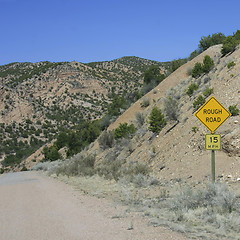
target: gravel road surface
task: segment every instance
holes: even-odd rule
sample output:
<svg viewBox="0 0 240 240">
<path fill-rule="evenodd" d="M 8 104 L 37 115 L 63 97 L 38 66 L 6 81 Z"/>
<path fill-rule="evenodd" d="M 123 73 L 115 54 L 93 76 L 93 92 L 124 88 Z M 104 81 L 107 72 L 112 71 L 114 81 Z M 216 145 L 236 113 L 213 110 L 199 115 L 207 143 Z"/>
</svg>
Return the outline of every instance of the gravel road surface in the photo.
<svg viewBox="0 0 240 240">
<path fill-rule="evenodd" d="M 85 195 L 66 184 L 37 172 L 22 172 L 18 173 L 11 173 L 0 175 L 0 239 L 3 240 L 151 240 L 156 239 L 169 240 L 169 239 L 180 240 L 189 239 L 179 233 L 173 232 L 167 228 L 148 226 L 147 219 L 143 218 L 140 213 L 134 213 L 124 214 L 125 210 L 123 206 L 117 206 L 113 203 L 107 200 Z"/>
</svg>

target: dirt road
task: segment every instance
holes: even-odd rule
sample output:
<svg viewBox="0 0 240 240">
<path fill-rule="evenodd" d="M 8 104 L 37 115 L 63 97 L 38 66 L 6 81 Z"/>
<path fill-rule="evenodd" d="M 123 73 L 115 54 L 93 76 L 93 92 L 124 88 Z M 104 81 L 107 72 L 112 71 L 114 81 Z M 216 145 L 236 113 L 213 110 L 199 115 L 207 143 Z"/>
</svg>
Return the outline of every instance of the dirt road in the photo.
<svg viewBox="0 0 240 240">
<path fill-rule="evenodd" d="M 160 239 L 167 240 L 171 239 L 178 240 L 182 240 L 189 239 L 182 235 L 165 228 L 149 226 L 147 224 L 147 219 L 143 218 L 140 213 L 131 213 L 127 214 L 123 206 L 116 206 L 107 200 L 84 195 L 80 192 L 76 191 L 70 186 L 36 172 L 22 172 L 20 173 L 11 173 L 0 175 L 0 239 L 4 240 L 100 240 L 147 240 Z"/>
</svg>

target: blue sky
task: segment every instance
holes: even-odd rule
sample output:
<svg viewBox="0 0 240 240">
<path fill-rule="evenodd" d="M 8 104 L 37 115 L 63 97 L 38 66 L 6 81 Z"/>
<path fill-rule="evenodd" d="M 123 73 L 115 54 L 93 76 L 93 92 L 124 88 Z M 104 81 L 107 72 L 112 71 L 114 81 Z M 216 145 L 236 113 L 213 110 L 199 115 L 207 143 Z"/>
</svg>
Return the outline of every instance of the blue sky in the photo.
<svg viewBox="0 0 240 240">
<path fill-rule="evenodd" d="M 66 61 L 73 61 L 86 62 L 110 60 L 125 56 L 136 56 L 159 61 L 166 61 L 189 56 L 197 47 L 201 37 L 214 33 L 221 32 L 228 36 L 240 28 L 239 0 L 202 0 L 198 1 L 190 0 L 145 0 L 26 0 L 0 0 L 0 66 L 11 62 Z"/>
</svg>

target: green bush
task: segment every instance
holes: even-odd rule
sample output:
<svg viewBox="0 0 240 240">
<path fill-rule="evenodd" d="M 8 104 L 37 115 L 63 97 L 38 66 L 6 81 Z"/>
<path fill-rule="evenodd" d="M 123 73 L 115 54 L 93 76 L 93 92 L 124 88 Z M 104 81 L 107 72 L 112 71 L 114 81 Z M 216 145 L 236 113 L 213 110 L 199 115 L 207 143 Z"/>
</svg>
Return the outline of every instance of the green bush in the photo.
<svg viewBox="0 0 240 240">
<path fill-rule="evenodd" d="M 160 68 L 158 65 L 152 65 L 154 66 L 150 66 L 144 73 L 144 84 L 142 90 L 143 95 L 144 95 L 151 90 L 166 78 L 166 76 L 165 75 L 161 73 Z"/>
<path fill-rule="evenodd" d="M 234 116 L 239 115 L 240 110 L 237 108 L 237 105 L 232 105 L 230 106 L 229 107 L 229 111 L 233 117 Z"/>
<path fill-rule="evenodd" d="M 202 106 L 205 102 L 205 98 L 201 95 L 199 95 L 197 99 L 193 102 L 193 106 L 194 110 L 195 111 Z"/>
<path fill-rule="evenodd" d="M 121 109 L 126 109 L 127 107 L 127 102 L 125 98 L 121 96 L 117 95 L 114 95 L 113 99 L 111 104 L 109 104 L 108 109 L 108 115 L 111 116 L 117 116 L 121 114 Z"/>
<path fill-rule="evenodd" d="M 223 41 L 223 45 L 221 51 L 221 52 L 223 55 L 223 56 L 229 53 L 230 53 L 234 52 L 237 46 L 240 42 L 240 30 L 239 30 L 234 34 L 232 35 L 234 36 L 230 36 L 226 37 L 227 38 Z"/>
<path fill-rule="evenodd" d="M 203 71 L 203 65 L 201 63 L 197 62 L 194 66 L 192 70 L 192 77 L 195 78 L 196 78 L 202 75 Z"/>
<path fill-rule="evenodd" d="M 24 165 L 21 170 L 22 171 L 28 171 L 28 170 L 25 165 Z"/>
<path fill-rule="evenodd" d="M 223 42 L 226 37 L 224 34 L 220 33 L 215 33 L 215 34 L 210 35 L 206 37 L 207 36 L 202 37 L 199 44 L 199 47 L 201 51 L 204 51 L 210 47 L 216 45 L 223 43 Z"/>
<path fill-rule="evenodd" d="M 185 59 L 181 59 L 173 60 L 171 63 L 170 68 L 170 72 L 174 72 L 176 70 L 181 66 L 187 62 L 187 61 L 186 57 Z"/>
<path fill-rule="evenodd" d="M 237 64 L 233 61 L 229 63 L 228 64 L 227 66 L 228 68 L 229 69 L 235 66 Z"/>
<path fill-rule="evenodd" d="M 136 132 L 136 129 L 134 125 L 133 124 L 129 125 L 126 123 L 120 123 L 118 127 L 114 130 L 114 138 L 117 139 L 125 137 L 123 138 L 125 138 L 132 134 Z"/>
<path fill-rule="evenodd" d="M 211 88 L 207 87 L 205 91 L 203 93 L 204 97 L 206 98 L 212 94 L 213 92 L 213 88 Z"/>
<path fill-rule="evenodd" d="M 209 55 L 206 55 L 203 60 L 203 71 L 204 73 L 208 73 L 214 66 L 214 62 Z"/>
<path fill-rule="evenodd" d="M 196 78 L 200 76 L 204 73 L 208 73 L 214 66 L 214 62 L 209 55 L 206 55 L 203 60 L 203 64 L 202 64 L 198 62 L 195 64 L 192 70 L 192 77 Z"/>
<path fill-rule="evenodd" d="M 161 110 L 162 109 L 160 109 L 155 106 L 152 110 L 149 117 L 149 121 L 150 127 L 149 125 L 149 130 L 155 133 L 159 133 L 164 126 L 166 125 L 166 122 L 165 117 Z"/>
<path fill-rule="evenodd" d="M 199 86 L 197 84 L 193 83 L 188 87 L 188 88 L 186 93 L 190 96 L 192 96 L 193 92 L 199 88 Z"/>
<path fill-rule="evenodd" d="M 152 65 L 154 66 L 150 66 L 148 70 L 145 71 L 144 76 L 144 83 L 147 84 L 155 82 L 157 84 L 161 82 L 165 77 L 165 75 L 160 73 L 160 67 L 157 65 Z"/>
<path fill-rule="evenodd" d="M 43 149 L 44 159 L 46 161 L 55 161 L 62 158 L 61 154 L 58 151 L 58 149 L 56 145 L 54 145 L 50 147 L 45 146 Z"/>
</svg>

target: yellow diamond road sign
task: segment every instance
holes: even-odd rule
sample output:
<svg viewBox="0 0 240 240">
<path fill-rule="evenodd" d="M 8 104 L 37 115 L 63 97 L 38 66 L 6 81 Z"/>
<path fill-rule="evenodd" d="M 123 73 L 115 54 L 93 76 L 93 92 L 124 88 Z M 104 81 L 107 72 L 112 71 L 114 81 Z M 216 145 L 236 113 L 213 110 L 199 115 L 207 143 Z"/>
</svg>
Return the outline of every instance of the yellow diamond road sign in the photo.
<svg viewBox="0 0 240 240">
<path fill-rule="evenodd" d="M 215 132 L 231 115 L 231 114 L 216 98 L 212 96 L 195 114 L 195 116 L 212 132 L 210 133 L 215 133 Z"/>
</svg>

